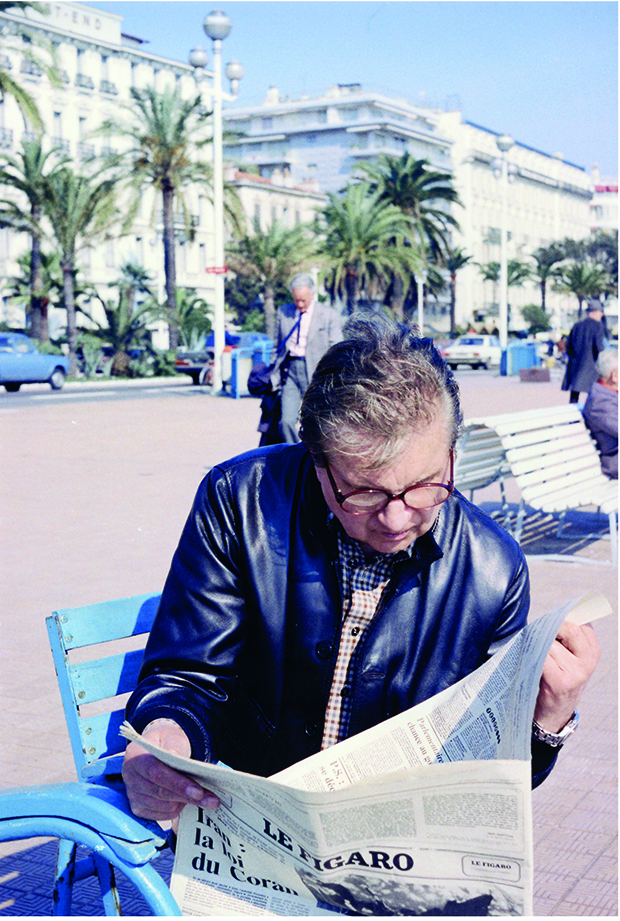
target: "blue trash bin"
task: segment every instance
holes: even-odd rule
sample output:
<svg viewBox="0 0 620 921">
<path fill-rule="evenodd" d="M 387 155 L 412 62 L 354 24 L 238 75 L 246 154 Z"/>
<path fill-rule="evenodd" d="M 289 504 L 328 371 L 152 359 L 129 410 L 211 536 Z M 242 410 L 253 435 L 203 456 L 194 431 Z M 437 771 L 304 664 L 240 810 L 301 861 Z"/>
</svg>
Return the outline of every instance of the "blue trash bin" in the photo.
<svg viewBox="0 0 620 921">
<path fill-rule="evenodd" d="M 250 370 L 256 364 L 260 362 L 269 362 L 273 346 L 272 340 L 265 336 L 257 336 L 256 339 L 250 339 L 247 345 L 233 349 L 231 353 L 231 368 L 230 395 L 235 399 L 249 395 L 247 388 L 247 381 Z"/>
<path fill-rule="evenodd" d="M 537 344 L 529 342 L 515 342 L 508 345 L 507 349 L 503 350 L 500 363 L 500 372 L 501 376 L 507 376 L 518 375 L 520 370 L 537 367 L 539 363 L 537 351 Z"/>
</svg>

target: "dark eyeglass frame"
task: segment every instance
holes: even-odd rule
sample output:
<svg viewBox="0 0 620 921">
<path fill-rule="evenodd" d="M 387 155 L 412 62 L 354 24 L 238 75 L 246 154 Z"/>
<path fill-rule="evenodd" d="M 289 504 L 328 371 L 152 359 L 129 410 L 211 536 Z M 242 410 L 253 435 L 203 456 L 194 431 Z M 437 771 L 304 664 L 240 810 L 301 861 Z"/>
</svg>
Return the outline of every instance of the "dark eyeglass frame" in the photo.
<svg viewBox="0 0 620 921">
<path fill-rule="evenodd" d="M 400 499 L 408 508 L 416 508 L 415 506 L 409 506 L 405 499 L 406 495 L 417 489 L 432 487 L 441 487 L 447 491 L 445 498 L 428 506 L 421 506 L 417 508 L 431 508 L 444 503 L 454 491 L 454 452 L 451 448 L 449 452 L 450 473 L 448 483 L 428 482 L 412 485 L 399 494 L 392 494 L 384 490 L 371 488 L 362 488 L 354 490 L 347 494 L 343 494 L 336 484 L 327 459 L 325 459 L 325 469 L 336 500 L 344 513 L 355 515 L 371 514 L 385 509 L 389 503 L 396 499 Z M 384 504 L 372 509 L 344 509 L 343 505 L 347 500 L 356 495 L 363 494 L 369 492 L 383 493 L 385 497 Z"/>
</svg>

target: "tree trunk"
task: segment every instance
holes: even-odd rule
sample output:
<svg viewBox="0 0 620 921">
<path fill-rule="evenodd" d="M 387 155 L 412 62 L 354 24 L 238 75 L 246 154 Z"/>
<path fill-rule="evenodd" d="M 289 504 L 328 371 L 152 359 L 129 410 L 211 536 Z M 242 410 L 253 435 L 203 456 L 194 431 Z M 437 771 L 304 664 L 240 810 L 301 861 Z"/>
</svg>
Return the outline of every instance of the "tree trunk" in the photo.
<svg viewBox="0 0 620 921">
<path fill-rule="evenodd" d="M 31 331 L 33 338 L 41 342 L 49 342 L 49 331 L 47 319 L 47 304 L 43 308 L 40 240 L 39 235 L 33 232 L 31 250 L 30 286 Z M 34 206 L 31 209 L 31 215 L 35 224 L 40 221 L 40 209 Z"/>
<path fill-rule="evenodd" d="M 77 336 L 75 302 L 74 293 L 73 260 L 71 255 L 63 255 L 62 263 L 63 279 L 63 294 L 67 317 L 66 322 L 66 331 L 69 355 L 69 376 L 76 376 L 78 372 L 76 350 L 77 352 Z"/>
<path fill-rule="evenodd" d="M 263 297 L 263 308 L 265 316 L 265 326 L 267 336 L 275 342 L 276 332 L 276 314 L 274 302 L 275 296 L 275 290 L 273 284 L 266 283 L 264 288 Z"/>
<path fill-rule="evenodd" d="M 399 322 L 403 322 L 404 316 L 405 291 L 403 281 L 400 276 L 395 275 L 393 279 L 393 290 L 391 307 L 394 316 Z"/>
<path fill-rule="evenodd" d="M 174 319 L 176 308 L 176 270 L 174 224 L 174 189 L 171 184 L 165 183 L 162 190 L 163 204 L 163 230 L 164 264 L 166 295 L 166 307 L 169 317 L 168 323 L 169 329 L 169 347 L 172 351 L 177 349 L 179 340 L 178 328 Z"/>
<path fill-rule="evenodd" d="M 456 273 L 452 272 L 450 276 L 450 336 L 455 338 L 456 332 Z"/>
<path fill-rule="evenodd" d="M 546 311 L 546 280 L 542 279 L 540 284 L 541 294 L 541 306 L 543 311 Z"/>
<path fill-rule="evenodd" d="M 357 273 L 355 269 L 347 269 L 345 279 L 346 302 L 347 312 L 350 316 L 352 314 L 355 308 L 357 300 L 358 282 Z"/>
</svg>

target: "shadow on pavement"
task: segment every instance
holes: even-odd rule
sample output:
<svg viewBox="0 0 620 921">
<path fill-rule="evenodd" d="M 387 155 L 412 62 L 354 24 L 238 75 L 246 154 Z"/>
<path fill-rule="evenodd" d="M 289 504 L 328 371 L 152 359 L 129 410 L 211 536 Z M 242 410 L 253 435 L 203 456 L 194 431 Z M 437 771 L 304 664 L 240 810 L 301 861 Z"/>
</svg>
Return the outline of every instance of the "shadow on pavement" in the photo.
<svg viewBox="0 0 620 921">
<path fill-rule="evenodd" d="M 52 916 L 52 889 L 57 849 L 57 840 L 52 840 L 0 858 L 0 916 Z M 75 883 L 71 914 L 77 916 L 104 916 L 98 881 L 92 877 Z M 116 877 L 124 916 L 153 916 L 151 911 L 141 897 L 121 873 L 117 872 Z M 172 851 L 166 851 L 153 862 L 161 876 L 169 883 L 173 860 Z M 80 848 L 78 857 L 83 853 Z"/>
<path fill-rule="evenodd" d="M 527 556 L 545 556 L 567 558 L 576 557 L 580 560 L 595 560 L 577 555 L 593 547 L 600 540 L 606 540 L 599 562 L 611 562 L 611 548 L 609 542 L 609 520 L 606 515 L 593 512 L 571 511 L 566 514 L 561 537 L 557 536 L 559 516 L 546 514 L 527 506 L 520 543 L 523 550 Z M 479 507 L 499 524 L 505 526 L 504 513 L 499 502 L 482 502 Z M 509 504 L 511 525 L 515 527 L 518 504 Z"/>
</svg>

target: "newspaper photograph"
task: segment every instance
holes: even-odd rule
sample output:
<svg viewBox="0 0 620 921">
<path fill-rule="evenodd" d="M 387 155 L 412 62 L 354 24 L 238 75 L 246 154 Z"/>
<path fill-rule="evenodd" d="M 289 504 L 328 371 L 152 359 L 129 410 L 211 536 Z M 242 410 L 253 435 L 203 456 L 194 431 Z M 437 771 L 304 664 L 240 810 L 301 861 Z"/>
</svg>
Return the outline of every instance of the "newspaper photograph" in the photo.
<svg viewBox="0 0 620 921">
<path fill-rule="evenodd" d="M 565 618 L 584 624 L 610 612 L 610 605 L 598 593 L 592 593 L 527 625 L 500 648 L 480 669 L 428 701 L 315 755 L 268 779 L 174 755 L 144 741 L 127 723 L 121 733 L 218 795 L 221 804 L 215 811 L 188 805 L 181 814 L 171 889 L 184 915 L 317 915 L 336 913 L 367 915 L 527 915 L 532 913 L 532 854 L 530 732 L 539 681 L 547 652 Z"/>
</svg>

